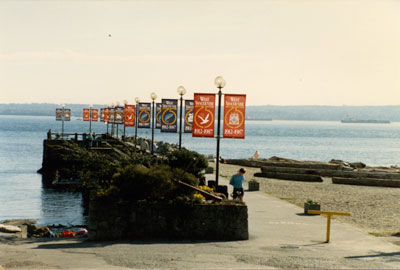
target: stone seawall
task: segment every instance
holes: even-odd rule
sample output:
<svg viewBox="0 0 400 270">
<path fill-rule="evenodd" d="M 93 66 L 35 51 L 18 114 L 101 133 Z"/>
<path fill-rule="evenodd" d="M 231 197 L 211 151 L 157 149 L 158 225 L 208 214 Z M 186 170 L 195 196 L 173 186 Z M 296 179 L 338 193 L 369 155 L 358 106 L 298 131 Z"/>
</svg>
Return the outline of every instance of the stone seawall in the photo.
<svg viewBox="0 0 400 270">
<path fill-rule="evenodd" d="M 105 240 L 122 240 L 155 239 L 210 240 L 248 240 L 248 221 L 247 206 L 244 204 L 196 204 L 192 205 L 188 204 L 178 204 L 138 202 L 113 202 L 91 201 L 89 209 L 89 218 L 88 222 L 89 232 L 89 239 L 98 241 Z"/>
</svg>

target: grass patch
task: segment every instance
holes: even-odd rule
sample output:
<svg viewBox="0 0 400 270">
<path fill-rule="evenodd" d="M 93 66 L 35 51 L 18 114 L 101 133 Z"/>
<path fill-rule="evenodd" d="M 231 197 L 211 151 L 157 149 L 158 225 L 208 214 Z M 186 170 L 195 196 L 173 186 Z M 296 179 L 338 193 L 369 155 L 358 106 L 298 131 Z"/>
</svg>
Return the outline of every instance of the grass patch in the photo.
<svg viewBox="0 0 400 270">
<path fill-rule="evenodd" d="M 279 198 L 282 200 L 289 201 L 295 201 L 296 199 L 297 198 L 284 197 Z"/>
<path fill-rule="evenodd" d="M 387 237 L 391 236 L 400 237 L 400 232 L 382 232 L 384 233 L 380 232 L 369 232 L 369 234 L 374 236 L 377 237 Z"/>
</svg>

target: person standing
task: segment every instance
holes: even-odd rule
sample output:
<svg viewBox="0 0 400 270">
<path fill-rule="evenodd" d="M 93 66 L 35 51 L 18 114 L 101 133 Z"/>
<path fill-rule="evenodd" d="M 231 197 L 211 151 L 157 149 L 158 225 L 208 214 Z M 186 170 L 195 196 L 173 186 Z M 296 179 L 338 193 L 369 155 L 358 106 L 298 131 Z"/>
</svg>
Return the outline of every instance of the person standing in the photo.
<svg viewBox="0 0 400 270">
<path fill-rule="evenodd" d="M 233 193 L 233 199 L 235 199 L 239 196 L 240 201 L 243 201 L 244 194 L 243 185 L 245 179 L 244 175 L 246 172 L 247 171 L 243 168 L 239 168 L 241 169 L 236 174 L 232 175 L 231 179 L 230 180 L 230 186 L 231 184 L 234 188 Z"/>
</svg>

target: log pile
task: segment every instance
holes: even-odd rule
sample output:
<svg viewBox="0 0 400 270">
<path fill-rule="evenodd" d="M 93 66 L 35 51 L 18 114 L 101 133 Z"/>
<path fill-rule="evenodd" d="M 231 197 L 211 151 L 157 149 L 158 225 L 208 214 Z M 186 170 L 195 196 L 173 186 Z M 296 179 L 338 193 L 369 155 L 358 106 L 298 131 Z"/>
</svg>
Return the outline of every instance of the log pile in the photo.
<svg viewBox="0 0 400 270">
<path fill-rule="evenodd" d="M 400 168 L 396 167 L 369 167 L 364 164 L 359 162 L 355 163 L 350 163 L 338 160 L 332 160 L 329 162 L 301 161 L 276 157 L 272 157 L 269 159 L 258 160 L 252 159 L 231 159 L 225 160 L 225 163 L 251 167 L 256 167 L 261 168 L 261 173 L 255 173 L 255 177 L 261 177 L 286 180 L 312 182 L 323 182 L 323 177 L 327 177 L 332 178 L 332 183 L 337 184 L 362 185 L 371 186 L 394 187 L 400 187 Z"/>
</svg>

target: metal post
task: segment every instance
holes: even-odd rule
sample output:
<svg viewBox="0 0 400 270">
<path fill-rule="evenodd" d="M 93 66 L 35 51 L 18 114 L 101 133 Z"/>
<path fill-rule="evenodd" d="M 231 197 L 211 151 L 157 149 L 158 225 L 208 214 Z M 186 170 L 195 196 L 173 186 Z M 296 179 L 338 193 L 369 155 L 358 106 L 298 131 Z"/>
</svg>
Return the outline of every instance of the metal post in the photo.
<svg viewBox="0 0 400 270">
<path fill-rule="evenodd" d="M 220 122 L 221 106 L 221 102 L 222 90 L 221 92 L 222 87 L 217 87 L 219 88 L 218 97 L 218 106 L 217 131 L 217 141 L 216 166 L 216 186 L 217 188 L 219 184 L 218 179 L 219 181 L 219 159 L 220 153 L 219 155 L 220 149 Z"/>
<path fill-rule="evenodd" d="M 91 133 L 92 118 L 92 107 L 90 107 L 90 122 L 89 133 Z"/>
<path fill-rule="evenodd" d="M 152 135 L 151 148 L 151 152 L 153 155 L 154 151 L 154 131 L 155 109 L 155 102 L 153 98 L 152 106 L 153 104 L 152 113 Z"/>
<path fill-rule="evenodd" d="M 179 133 L 179 150 L 181 150 L 182 133 L 182 107 L 183 101 L 183 97 L 181 94 L 180 101 L 180 122 L 179 126 L 180 124 Z"/>
<path fill-rule="evenodd" d="M 136 103 L 135 112 L 135 152 L 137 148 L 137 137 L 138 121 L 138 103 Z"/>
<path fill-rule="evenodd" d="M 64 122 L 65 114 L 64 105 L 62 108 L 62 133 L 61 138 L 64 139 Z"/>
</svg>

